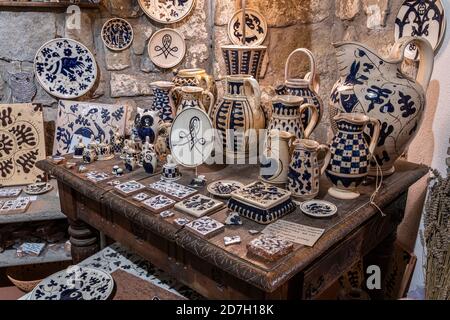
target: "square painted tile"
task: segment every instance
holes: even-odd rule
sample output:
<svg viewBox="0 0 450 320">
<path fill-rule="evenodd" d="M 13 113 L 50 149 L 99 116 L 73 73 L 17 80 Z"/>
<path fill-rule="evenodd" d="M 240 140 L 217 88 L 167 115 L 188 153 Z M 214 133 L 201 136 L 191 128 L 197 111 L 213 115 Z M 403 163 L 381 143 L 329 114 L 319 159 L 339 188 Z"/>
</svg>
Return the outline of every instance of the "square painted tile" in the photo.
<svg viewBox="0 0 450 320">
<path fill-rule="evenodd" d="M 171 208 L 175 203 L 175 201 L 163 195 L 158 195 L 154 197 L 153 197 L 142 202 L 143 205 L 147 208 L 156 213 L 158 213 L 167 209 Z"/>
<path fill-rule="evenodd" d="M 212 237 L 217 234 L 223 231 L 224 229 L 224 224 L 223 224 L 216 220 L 212 218 L 208 217 L 202 217 L 187 224 L 186 227 L 187 228 L 193 232 L 203 237 L 208 237 L 206 238 Z"/>
<path fill-rule="evenodd" d="M 201 217 L 205 215 L 216 211 L 224 206 L 224 203 L 200 194 L 198 194 L 175 204 L 175 208 L 181 211 L 196 217 Z"/>
<path fill-rule="evenodd" d="M 132 180 L 115 186 L 115 189 L 119 192 L 125 195 L 128 195 L 134 192 L 141 190 L 145 188 L 145 186 L 136 181 Z"/>
</svg>

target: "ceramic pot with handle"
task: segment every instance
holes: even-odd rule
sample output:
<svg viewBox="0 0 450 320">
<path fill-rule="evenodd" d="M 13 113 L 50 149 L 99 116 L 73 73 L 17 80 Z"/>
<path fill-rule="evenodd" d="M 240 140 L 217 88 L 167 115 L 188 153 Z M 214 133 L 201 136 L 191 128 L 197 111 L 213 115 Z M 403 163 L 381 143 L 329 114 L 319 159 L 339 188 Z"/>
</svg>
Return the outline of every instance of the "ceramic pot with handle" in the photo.
<svg viewBox="0 0 450 320">
<path fill-rule="evenodd" d="M 176 106 L 177 114 L 178 114 L 183 110 L 190 107 L 199 108 L 204 111 L 208 113 L 207 110 L 211 110 L 213 105 L 214 97 L 211 92 L 207 91 L 200 87 L 186 86 L 181 87 L 176 87 L 172 89 L 172 94 L 178 93 L 181 97 L 179 102 Z M 204 96 L 209 96 L 210 105 L 206 108 L 203 103 Z"/>
<path fill-rule="evenodd" d="M 375 159 L 381 167 L 384 176 L 394 173 L 394 163 L 404 152 L 419 130 L 425 110 L 426 102 L 426 92 L 434 66 L 434 51 L 427 40 L 415 37 L 406 37 L 399 40 L 392 49 L 390 56 L 386 59 L 382 58 L 374 51 L 359 43 L 351 42 L 335 44 L 336 52 L 340 74 L 340 79 L 335 85 L 332 91 L 329 111 L 334 132 L 338 131 L 337 123 L 332 117 L 340 112 L 349 113 L 358 112 L 379 120 L 381 124 L 380 138 L 375 148 L 370 175 L 376 175 L 375 166 Z M 412 79 L 402 73 L 401 66 L 404 60 L 404 52 L 410 44 L 416 44 L 420 57 L 420 61 L 416 79 Z M 373 127 L 369 125 L 365 132 L 373 135 Z"/>
<path fill-rule="evenodd" d="M 171 90 L 175 87 L 174 83 L 166 81 L 157 81 L 151 83 L 150 86 L 152 88 L 154 96 L 152 107 L 153 110 L 159 111 L 159 116 L 162 121 L 172 123 L 175 113 L 175 107 L 173 99 L 171 94 Z"/>
</svg>

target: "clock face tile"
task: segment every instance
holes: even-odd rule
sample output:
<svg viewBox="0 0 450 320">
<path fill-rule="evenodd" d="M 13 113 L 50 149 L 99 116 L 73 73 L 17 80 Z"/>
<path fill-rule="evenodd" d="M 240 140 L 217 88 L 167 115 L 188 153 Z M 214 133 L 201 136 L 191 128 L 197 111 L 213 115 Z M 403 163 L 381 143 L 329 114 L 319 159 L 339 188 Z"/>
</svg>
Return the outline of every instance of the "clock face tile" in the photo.
<svg viewBox="0 0 450 320">
<path fill-rule="evenodd" d="M 201 217 L 209 213 L 216 211 L 225 205 L 224 203 L 200 194 L 198 194 L 179 202 L 175 206 L 175 208 L 181 211 L 196 217 Z"/>
<path fill-rule="evenodd" d="M 203 217 L 193 221 L 186 225 L 186 228 L 203 237 L 211 237 L 224 230 L 224 224 L 223 224 L 216 220 L 212 218 L 208 217 Z"/>
<path fill-rule="evenodd" d="M 172 207 L 175 203 L 175 201 L 163 195 L 158 195 L 156 196 L 148 199 L 142 202 L 143 205 L 147 208 L 156 213 L 159 213 L 167 209 Z"/>
</svg>

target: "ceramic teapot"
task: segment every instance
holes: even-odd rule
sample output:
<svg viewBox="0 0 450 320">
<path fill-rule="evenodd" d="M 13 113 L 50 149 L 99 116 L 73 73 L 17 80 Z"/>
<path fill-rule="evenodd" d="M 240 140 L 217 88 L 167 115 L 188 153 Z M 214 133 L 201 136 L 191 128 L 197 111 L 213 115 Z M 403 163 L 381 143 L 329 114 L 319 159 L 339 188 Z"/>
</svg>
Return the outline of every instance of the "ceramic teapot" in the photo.
<svg viewBox="0 0 450 320">
<path fill-rule="evenodd" d="M 159 111 L 157 110 L 144 109 L 137 107 L 137 113 L 135 117 L 135 123 L 134 121 L 135 129 L 137 135 L 142 142 L 146 142 L 146 137 L 149 137 L 149 140 L 152 145 L 156 141 L 159 128 L 159 125 L 161 121 L 159 117 Z"/>
<path fill-rule="evenodd" d="M 157 165 L 157 157 L 154 146 L 149 142 L 149 138 L 148 136 L 141 152 L 141 154 L 140 158 L 142 162 L 142 165 L 144 169 L 147 173 L 151 174 L 155 173 Z"/>
<path fill-rule="evenodd" d="M 340 73 L 340 78 L 332 90 L 330 105 L 330 114 L 333 130 L 337 132 L 337 125 L 333 118 L 339 111 L 349 113 L 358 112 L 377 119 L 381 122 L 381 129 L 380 138 L 375 149 L 370 175 L 375 175 L 375 159 L 381 167 L 384 176 L 394 173 L 394 163 L 404 152 L 417 133 L 421 124 L 426 104 L 426 92 L 434 66 L 434 55 L 432 47 L 427 40 L 415 37 L 401 38 L 394 46 L 388 59 L 383 59 L 372 50 L 361 44 L 352 42 L 335 44 Z M 408 77 L 401 72 L 401 65 L 404 60 L 404 53 L 408 46 L 413 43 L 417 46 L 420 57 L 419 69 L 415 80 Z M 370 125 L 365 133 L 373 134 L 373 129 Z"/>
<path fill-rule="evenodd" d="M 331 159 L 325 173 L 334 186 L 329 189 L 328 193 L 332 196 L 339 199 L 354 199 L 360 197 L 357 188 L 368 174 L 369 170 L 369 162 L 372 157 L 380 135 L 380 124 L 379 120 L 359 113 L 341 113 L 334 117 L 338 130 L 333 139 L 330 147 Z M 364 132 L 365 128 L 371 123 L 373 129 L 373 133 L 370 139 L 370 145 L 368 145 Z"/>
<path fill-rule="evenodd" d="M 207 91 L 200 87 L 186 86 L 181 87 L 176 87 L 171 91 L 174 96 L 177 92 L 181 97 L 179 102 L 176 106 L 177 114 L 186 108 L 193 107 L 199 108 L 204 111 L 211 110 L 213 105 L 214 97 L 211 92 Z M 206 109 L 203 103 L 204 95 L 209 97 L 210 104 Z"/>
<path fill-rule="evenodd" d="M 316 72 L 316 63 L 312 52 L 304 48 L 298 48 L 291 53 L 288 58 L 285 65 L 285 81 L 283 85 L 277 86 L 275 90 L 278 95 L 292 95 L 300 97 L 303 99 L 302 104 L 313 104 L 318 113 L 318 121 L 316 125 L 320 122 L 323 114 L 323 103 L 318 93 L 320 87 L 319 82 L 319 78 Z M 291 72 L 290 67 L 292 65 L 291 60 L 297 53 L 302 53 L 309 58 L 310 66 L 310 71 L 306 74 L 304 78 L 292 78 L 290 75 Z M 309 111 L 302 120 L 303 121 L 303 125 L 306 129 L 308 123 L 310 123 L 312 116 Z"/>
<path fill-rule="evenodd" d="M 175 87 L 174 83 L 166 81 L 157 81 L 151 83 L 150 86 L 152 88 L 154 97 L 152 107 L 153 110 L 159 111 L 159 116 L 162 121 L 172 123 L 175 113 L 175 103 L 172 97 L 171 90 Z"/>
</svg>

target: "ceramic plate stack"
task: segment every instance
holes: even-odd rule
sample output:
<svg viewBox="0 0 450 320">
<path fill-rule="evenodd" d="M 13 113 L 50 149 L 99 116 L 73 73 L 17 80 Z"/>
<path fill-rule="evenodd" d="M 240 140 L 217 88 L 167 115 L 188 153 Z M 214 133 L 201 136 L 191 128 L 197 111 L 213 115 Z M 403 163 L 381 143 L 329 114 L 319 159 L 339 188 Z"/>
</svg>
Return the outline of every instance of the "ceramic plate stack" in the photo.
<svg viewBox="0 0 450 320">
<path fill-rule="evenodd" d="M 232 210 L 247 218 L 262 224 L 268 224 L 273 222 L 296 209 L 296 206 L 291 199 L 291 193 L 286 190 L 270 185 L 258 181 L 248 185 L 241 189 L 231 193 L 231 198 L 228 203 L 228 207 Z"/>
</svg>

